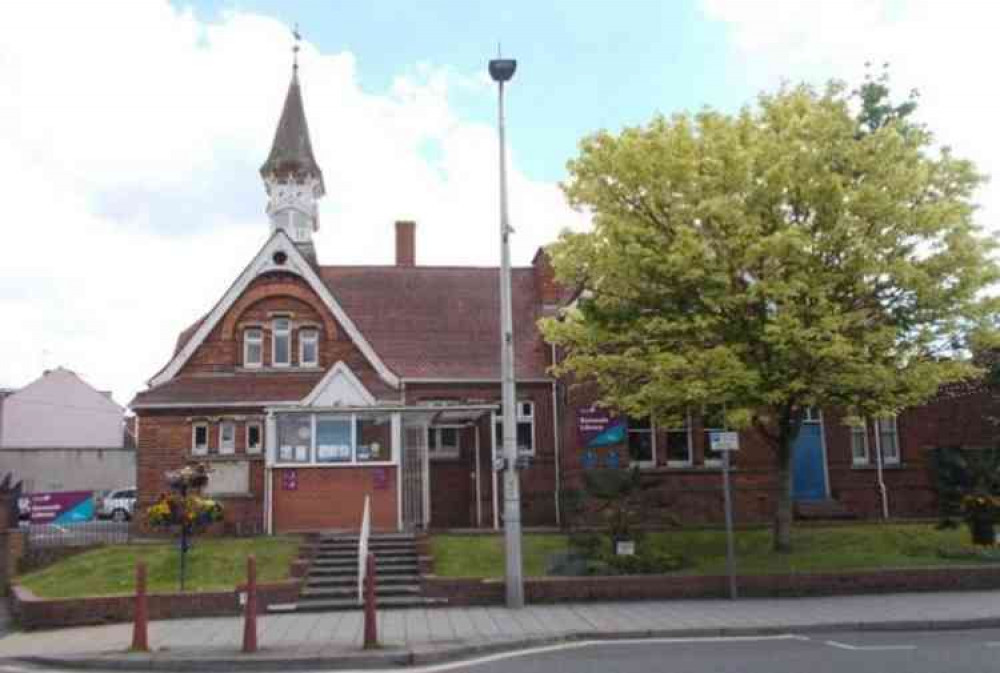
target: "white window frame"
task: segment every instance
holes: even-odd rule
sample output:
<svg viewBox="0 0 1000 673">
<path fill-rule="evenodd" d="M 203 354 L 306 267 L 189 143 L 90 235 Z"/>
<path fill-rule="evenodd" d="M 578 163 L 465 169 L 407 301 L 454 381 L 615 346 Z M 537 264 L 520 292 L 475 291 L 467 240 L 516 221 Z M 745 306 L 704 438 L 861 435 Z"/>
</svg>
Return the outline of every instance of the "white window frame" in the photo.
<svg viewBox="0 0 1000 673">
<path fill-rule="evenodd" d="M 210 442 L 210 430 L 208 422 L 196 422 L 192 424 L 191 447 L 191 455 L 207 455 L 209 450 Z M 199 447 L 196 440 L 197 436 L 197 430 L 200 428 L 204 429 L 205 435 L 205 442 L 203 446 Z"/>
<path fill-rule="evenodd" d="M 245 449 L 247 454 L 253 455 L 262 453 L 264 448 L 264 435 L 263 424 L 259 421 L 251 421 L 246 424 L 245 429 Z M 250 432 L 251 428 L 256 428 L 258 436 L 258 443 L 256 447 L 253 447 L 250 442 Z"/>
<path fill-rule="evenodd" d="M 397 414 L 375 410 L 370 412 L 342 413 L 323 411 L 314 413 L 294 414 L 308 417 L 311 427 L 308 461 L 282 461 L 280 455 L 281 446 L 279 437 L 273 452 L 274 460 L 273 467 L 318 467 L 327 468 L 350 467 L 381 467 L 397 465 L 397 450 L 394 426 L 400 421 L 394 420 Z M 338 418 L 349 422 L 351 430 L 351 442 L 350 459 L 346 461 L 321 461 L 317 459 L 317 421 L 319 417 Z M 387 457 L 385 459 L 361 461 L 357 460 L 358 441 L 357 420 L 368 418 L 374 413 L 386 415 L 390 426 L 389 444 L 380 452 Z M 280 421 L 276 418 L 276 426 Z"/>
<path fill-rule="evenodd" d="M 221 455 L 231 455 L 235 453 L 236 439 L 236 423 L 231 420 L 224 420 L 219 422 L 219 448 L 218 453 Z M 227 429 L 229 432 L 230 437 L 228 441 L 226 439 Z"/>
<path fill-rule="evenodd" d="M 299 367 L 319 367 L 319 331 L 315 328 L 301 328 L 299 331 Z M 305 347 L 307 341 L 312 342 L 315 358 L 311 361 L 305 360 Z"/>
<path fill-rule="evenodd" d="M 666 455 L 666 462 L 667 466 L 676 468 L 689 467 L 693 466 L 693 444 L 692 423 L 691 414 L 685 415 L 685 426 L 679 427 L 668 428 L 663 431 L 667 434 L 683 432 L 685 433 L 687 449 L 687 459 L 683 461 L 672 460 L 669 455 L 669 441 L 666 441 L 664 448 Z"/>
<path fill-rule="evenodd" d="M 271 366 L 278 368 L 282 368 L 291 367 L 292 361 L 292 328 L 291 319 L 286 317 L 276 317 L 272 322 L 271 330 L 272 334 L 271 343 L 272 347 L 271 352 Z M 277 361 L 277 346 L 279 333 L 287 339 L 287 361 L 281 362 Z M 279 323 L 287 324 L 287 328 L 279 330 Z"/>
<path fill-rule="evenodd" d="M 244 329 L 243 350 L 243 367 L 250 369 L 263 368 L 263 330 L 258 327 Z M 249 357 L 250 345 L 256 345 L 258 348 L 259 358 L 257 362 L 252 362 Z M 255 337 L 250 336 L 255 333 Z"/>
<path fill-rule="evenodd" d="M 897 416 L 879 418 L 873 419 L 873 425 L 876 438 L 876 444 L 882 458 L 883 464 L 895 466 L 901 464 L 901 446 L 898 428 Z M 881 425 L 884 421 L 890 423 L 889 428 L 895 444 L 895 454 L 890 456 L 885 453 L 885 449 L 883 445 L 882 438 L 883 433 Z"/>
<path fill-rule="evenodd" d="M 531 456 L 536 456 L 537 444 L 535 427 L 534 400 L 518 400 L 516 404 L 515 423 L 515 442 L 516 440 L 516 426 L 522 423 L 530 423 L 531 433 L 531 449 L 527 451 L 522 451 L 518 446 L 518 455 Z M 495 415 L 495 426 L 502 426 L 502 413 Z M 497 448 L 502 451 L 502 434 L 501 441 L 497 441 Z"/>
<path fill-rule="evenodd" d="M 626 447 L 629 447 L 630 437 L 631 434 L 650 433 L 651 451 L 651 460 L 637 460 L 638 466 L 642 469 L 648 469 L 656 467 L 657 463 L 657 425 L 650 419 L 649 423 L 647 428 L 632 427 L 632 421 L 638 421 L 642 419 L 634 419 L 630 417 L 626 417 Z M 631 463 L 631 453 L 629 450 L 630 461 Z"/>
<path fill-rule="evenodd" d="M 431 460 L 440 459 L 455 459 L 460 456 L 462 447 L 461 434 L 466 426 L 453 424 L 445 424 L 428 426 L 428 454 Z M 442 434 L 440 430 L 455 430 L 456 436 L 456 445 L 445 450 L 441 449 L 440 439 Z M 434 438 L 434 442 L 431 441 L 431 434 Z"/>
<path fill-rule="evenodd" d="M 868 465 L 870 461 L 870 450 L 868 432 L 868 423 L 863 421 L 861 425 L 849 427 L 850 437 L 850 445 L 852 465 Z M 864 454 L 862 457 L 855 454 L 855 440 L 859 434 L 862 439 Z"/>
</svg>

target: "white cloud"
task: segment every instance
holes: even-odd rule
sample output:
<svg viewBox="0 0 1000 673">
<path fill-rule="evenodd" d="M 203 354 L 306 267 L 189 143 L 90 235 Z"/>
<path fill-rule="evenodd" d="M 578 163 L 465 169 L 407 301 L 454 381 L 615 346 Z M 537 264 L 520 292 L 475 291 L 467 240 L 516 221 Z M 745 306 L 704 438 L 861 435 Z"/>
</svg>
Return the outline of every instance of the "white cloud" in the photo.
<svg viewBox="0 0 1000 673">
<path fill-rule="evenodd" d="M 0 10 L 0 182 L 5 190 L 0 258 L 0 314 L 7 329 L 0 330 L 0 385 L 22 385 L 38 375 L 43 366 L 67 365 L 124 402 L 168 359 L 177 332 L 210 307 L 267 237 L 264 194 L 256 172 L 270 145 L 289 77 L 289 30 L 274 18 L 230 12 L 214 24 L 162 2 L 32 4 L 4 4 Z M 313 142 L 328 185 L 316 247 L 323 263 L 392 263 L 393 221 L 403 217 L 418 219 L 417 262 L 432 264 L 494 264 L 498 258 L 495 132 L 491 127 L 459 118 L 449 102 L 449 90 L 493 97 L 482 76 L 419 63 L 404 69 L 387 92 L 366 92 L 358 82 L 355 55 L 322 53 L 306 42 L 301 57 L 304 94 Z M 553 239 L 563 226 L 583 227 L 584 219 L 567 208 L 555 184 L 533 182 L 517 171 L 515 155 L 511 183 L 515 263 L 527 264 L 536 247 Z"/>
<path fill-rule="evenodd" d="M 914 87 L 921 92 L 918 115 L 935 132 L 939 143 L 952 146 L 957 154 L 973 160 L 982 171 L 995 177 L 980 193 L 979 222 L 993 231 L 1000 231 L 1000 138 L 996 125 L 1000 115 L 1000 90 L 991 83 L 990 71 L 1000 60 L 1000 42 L 996 35 L 1000 20 L 1000 3 L 983 0 L 755 0 L 701 0 L 706 16 L 729 25 L 734 52 L 732 62 L 742 64 L 740 75 L 759 89 L 774 88 L 782 79 L 820 82 L 833 77 L 856 83 L 862 80 L 866 60 L 877 66 L 890 62 L 894 94 L 901 97 Z"/>
</svg>

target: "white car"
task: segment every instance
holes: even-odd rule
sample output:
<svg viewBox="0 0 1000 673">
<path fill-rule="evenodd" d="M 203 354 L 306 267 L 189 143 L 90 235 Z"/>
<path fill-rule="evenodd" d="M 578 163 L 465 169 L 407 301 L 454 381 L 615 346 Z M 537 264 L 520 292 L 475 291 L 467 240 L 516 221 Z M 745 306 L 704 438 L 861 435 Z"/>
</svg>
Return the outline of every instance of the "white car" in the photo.
<svg viewBox="0 0 1000 673">
<path fill-rule="evenodd" d="M 96 510 L 98 519 L 109 519 L 119 522 L 129 521 L 133 516 L 136 499 L 136 491 L 135 487 L 112 491 L 106 495 L 98 498 Z"/>
</svg>

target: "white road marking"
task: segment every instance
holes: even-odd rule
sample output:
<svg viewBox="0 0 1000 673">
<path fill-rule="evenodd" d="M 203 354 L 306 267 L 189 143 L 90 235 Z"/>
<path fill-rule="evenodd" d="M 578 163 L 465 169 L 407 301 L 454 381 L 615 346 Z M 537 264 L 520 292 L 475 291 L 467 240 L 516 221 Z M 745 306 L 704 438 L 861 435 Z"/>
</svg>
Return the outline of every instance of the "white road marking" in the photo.
<svg viewBox="0 0 1000 673">
<path fill-rule="evenodd" d="M 836 641 L 828 640 L 825 644 L 836 648 L 853 651 L 883 651 L 906 650 L 911 650 L 918 649 L 916 645 L 903 644 L 897 645 L 881 645 L 859 646 L 852 645 Z"/>
<path fill-rule="evenodd" d="M 808 641 L 809 637 L 793 634 L 767 636 L 694 637 L 672 638 L 667 637 L 659 638 L 654 637 L 633 639 L 588 640 L 569 642 L 499 653 L 475 658 L 439 664 L 413 667 L 405 670 L 417 673 L 435 673 L 487 664 L 514 658 L 603 645 L 613 645 L 624 646 L 638 644 L 663 644 L 774 641 L 785 640 Z M 343 671 L 340 673 L 372 673 L 372 668 L 365 671 L 357 670 Z M 398 668 L 379 670 L 398 670 Z"/>
</svg>

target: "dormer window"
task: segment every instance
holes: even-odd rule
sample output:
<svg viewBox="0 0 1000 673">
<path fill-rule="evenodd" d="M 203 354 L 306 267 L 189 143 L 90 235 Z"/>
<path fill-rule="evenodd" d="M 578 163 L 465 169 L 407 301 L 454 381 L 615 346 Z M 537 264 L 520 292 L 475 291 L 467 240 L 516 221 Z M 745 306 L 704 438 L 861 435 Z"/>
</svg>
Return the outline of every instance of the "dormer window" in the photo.
<svg viewBox="0 0 1000 673">
<path fill-rule="evenodd" d="M 302 329 L 299 333 L 299 364 L 303 367 L 319 367 L 318 344 L 318 331 L 314 329 Z"/>
<path fill-rule="evenodd" d="M 272 330 L 272 365 L 275 367 L 288 367 L 291 363 L 291 324 L 289 319 L 285 318 L 278 318 L 273 321 Z"/>
<path fill-rule="evenodd" d="M 243 363 L 245 368 L 258 368 L 262 366 L 263 344 L 263 334 L 261 329 L 257 328 L 245 330 L 244 335 Z"/>
</svg>

